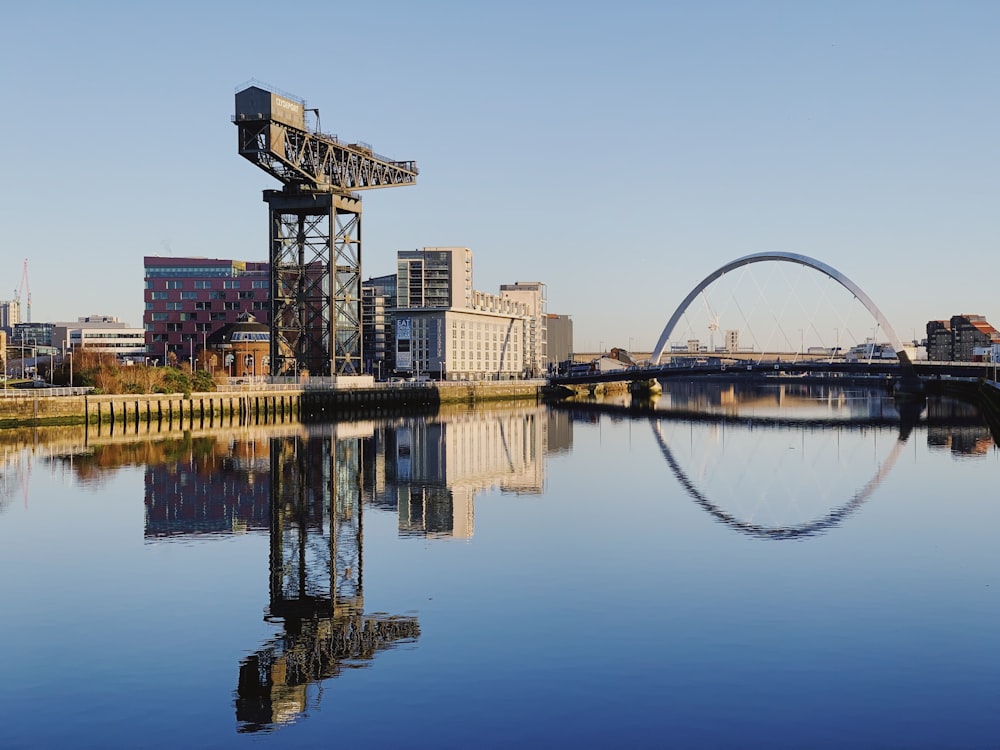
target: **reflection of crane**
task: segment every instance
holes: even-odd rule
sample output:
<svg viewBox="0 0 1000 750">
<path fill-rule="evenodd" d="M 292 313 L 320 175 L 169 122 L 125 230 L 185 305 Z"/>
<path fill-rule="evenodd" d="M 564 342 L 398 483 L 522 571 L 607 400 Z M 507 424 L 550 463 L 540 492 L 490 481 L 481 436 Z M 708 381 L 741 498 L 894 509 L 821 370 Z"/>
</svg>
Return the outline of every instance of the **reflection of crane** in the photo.
<svg viewBox="0 0 1000 750">
<path fill-rule="evenodd" d="M 22 297 L 26 291 L 26 311 L 25 322 L 31 323 L 31 293 L 28 278 L 28 260 L 24 258 L 22 275 L 19 286 L 15 291 L 15 295 L 14 299 L 17 304 L 18 311 L 20 311 Z"/>
<path fill-rule="evenodd" d="M 415 617 L 366 614 L 362 610 L 361 439 L 342 439 L 329 435 L 272 439 L 270 464 L 271 480 L 270 600 L 267 618 L 283 621 L 283 632 L 241 662 L 236 699 L 236 713 L 240 733 L 266 730 L 296 720 L 307 708 L 307 686 L 338 675 L 342 669 L 362 666 L 379 651 L 391 647 L 395 642 L 416 639 L 420 629 Z"/>
<path fill-rule="evenodd" d="M 413 184 L 418 171 L 414 161 L 397 161 L 375 154 L 367 144 L 341 142 L 336 136 L 320 133 L 318 110 L 307 110 L 304 101 L 251 85 L 235 95 L 235 123 L 238 128 L 239 154 L 284 183 L 281 190 L 264 190 L 264 200 L 269 204 L 271 313 L 270 362 L 271 375 L 291 368 L 278 344 L 287 341 L 299 368 L 307 368 L 315 374 L 359 374 L 361 370 L 361 200 L 355 191 Z M 305 111 L 315 112 L 316 131 L 307 128 Z"/>
</svg>

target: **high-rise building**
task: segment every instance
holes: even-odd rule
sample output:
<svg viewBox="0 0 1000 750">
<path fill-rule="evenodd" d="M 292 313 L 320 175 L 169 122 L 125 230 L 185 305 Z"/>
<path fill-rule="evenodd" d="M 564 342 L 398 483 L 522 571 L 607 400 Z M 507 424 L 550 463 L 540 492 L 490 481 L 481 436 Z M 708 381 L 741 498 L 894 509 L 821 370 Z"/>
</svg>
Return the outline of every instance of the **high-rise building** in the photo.
<svg viewBox="0 0 1000 750">
<path fill-rule="evenodd" d="M 145 280 L 143 325 L 145 330 L 146 355 L 164 363 L 172 356 L 181 362 L 204 347 L 204 342 L 211 333 L 223 326 L 238 322 L 241 313 L 249 313 L 262 323 L 270 324 L 269 263 L 220 259 L 146 256 L 144 260 Z"/>
<path fill-rule="evenodd" d="M 393 328 L 388 310 L 395 308 L 397 283 L 395 273 L 384 276 L 372 278 L 362 284 L 362 349 L 363 371 L 382 379 L 395 369 L 395 342 Z"/>
<path fill-rule="evenodd" d="M 573 341 L 573 322 L 570 316 L 549 313 L 546 317 L 546 340 L 548 365 L 552 367 L 570 359 L 575 351 Z"/>
<path fill-rule="evenodd" d="M 953 339 L 950 322 L 946 320 L 928 321 L 926 328 L 927 336 L 927 354 L 929 360 L 948 361 L 953 360 Z"/>
<path fill-rule="evenodd" d="M 11 331 L 14 325 L 20 322 L 20 304 L 15 300 L 10 300 L 6 301 L 0 301 L 0 328 Z"/>
<path fill-rule="evenodd" d="M 472 253 L 470 249 L 458 247 L 429 247 L 422 250 L 397 252 L 397 295 L 396 306 L 402 308 L 465 308 L 471 304 L 473 291 L 472 278 Z"/>
</svg>

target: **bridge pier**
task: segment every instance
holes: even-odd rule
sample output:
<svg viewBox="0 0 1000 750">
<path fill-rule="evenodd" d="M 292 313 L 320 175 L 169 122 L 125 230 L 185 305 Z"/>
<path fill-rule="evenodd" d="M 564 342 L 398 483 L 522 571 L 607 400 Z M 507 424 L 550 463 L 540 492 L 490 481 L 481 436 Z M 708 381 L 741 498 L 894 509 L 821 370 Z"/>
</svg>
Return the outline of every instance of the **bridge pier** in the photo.
<svg viewBox="0 0 1000 750">
<path fill-rule="evenodd" d="M 629 390 L 633 395 L 646 396 L 662 394 L 663 389 L 661 383 L 655 379 L 650 379 L 646 380 L 638 380 L 629 382 Z"/>
</svg>

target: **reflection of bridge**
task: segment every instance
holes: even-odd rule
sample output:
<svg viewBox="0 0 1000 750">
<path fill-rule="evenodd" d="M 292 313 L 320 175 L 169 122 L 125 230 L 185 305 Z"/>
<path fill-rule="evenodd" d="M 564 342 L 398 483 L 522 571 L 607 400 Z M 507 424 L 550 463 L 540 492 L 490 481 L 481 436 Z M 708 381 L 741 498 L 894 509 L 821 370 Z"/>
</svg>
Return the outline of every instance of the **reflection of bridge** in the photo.
<svg viewBox="0 0 1000 750">
<path fill-rule="evenodd" d="M 780 540 L 814 536 L 840 523 L 864 504 L 893 468 L 907 437 L 903 435 L 895 442 L 889 455 L 879 468 L 874 477 L 842 505 L 832 509 L 822 517 L 799 524 L 783 526 L 768 526 L 739 518 L 727 512 L 701 492 L 676 460 L 663 434 L 661 421 L 651 421 L 653 433 L 661 452 L 675 477 L 688 494 L 704 509 L 719 521 L 741 532 L 757 538 Z"/>
<path fill-rule="evenodd" d="M 649 424 L 660 452 L 677 482 L 694 502 L 718 521 L 739 532 L 759 539 L 782 540 L 812 537 L 836 527 L 868 501 L 890 473 L 917 422 L 918 415 L 904 409 L 898 415 L 890 405 L 893 400 L 885 394 L 873 405 L 886 404 L 887 411 L 870 414 L 818 415 L 805 397 L 784 402 L 788 409 L 775 402 L 777 414 L 752 413 L 767 406 L 758 389 L 751 388 L 745 393 L 728 394 L 735 400 L 724 405 L 703 403 L 708 409 L 700 408 L 697 396 L 720 395 L 710 385 L 691 385 L 690 398 L 665 407 L 647 399 L 632 398 L 625 403 L 602 401 L 584 402 L 570 401 L 553 404 L 551 408 L 588 421 L 596 414 L 606 414 Z M 721 444 L 736 445 L 739 457 L 747 435 L 756 445 L 761 441 L 760 431 L 797 431 L 804 436 L 835 435 L 837 446 L 850 435 L 855 443 L 870 438 L 879 444 L 881 435 L 894 434 L 891 450 L 875 464 L 871 478 L 847 491 L 825 511 L 801 522 L 765 524 L 751 514 L 740 514 L 727 509 L 709 495 L 716 494 L 698 486 L 695 476 L 712 477 L 712 472 L 685 469 L 668 435 L 672 428 L 684 436 L 682 443 L 696 462 L 725 455 L 716 451 L 717 443 L 691 442 L 692 430 L 702 429 L 698 434 L 725 436 Z M 988 432 L 979 416 L 970 410 L 931 409 L 918 423 L 928 428 L 928 443 L 932 442 L 931 430 L 942 432 L 942 437 L 977 427 L 979 440 L 988 440 Z M 754 499 L 754 493 L 760 491 L 760 499 L 768 496 L 770 488 L 745 485 L 741 472 L 740 479 L 726 500 Z M 739 405 L 751 408 L 751 413 L 740 413 Z M 824 479 L 818 485 L 825 487 L 830 483 Z M 732 411 L 711 410 L 731 407 Z M 789 494 L 799 495 L 792 487 Z"/>
</svg>

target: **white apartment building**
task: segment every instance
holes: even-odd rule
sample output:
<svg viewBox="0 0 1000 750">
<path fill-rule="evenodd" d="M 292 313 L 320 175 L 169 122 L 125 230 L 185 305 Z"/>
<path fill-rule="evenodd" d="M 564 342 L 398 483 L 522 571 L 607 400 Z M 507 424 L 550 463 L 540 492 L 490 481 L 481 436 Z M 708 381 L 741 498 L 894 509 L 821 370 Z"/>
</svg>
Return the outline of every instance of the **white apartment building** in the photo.
<svg viewBox="0 0 1000 750">
<path fill-rule="evenodd" d="M 547 340 L 547 327 L 548 319 L 546 307 L 546 286 L 540 282 L 516 282 L 512 284 L 502 284 L 500 288 L 501 297 L 521 302 L 527 307 L 528 315 L 526 337 L 526 356 L 527 368 L 531 376 L 540 377 L 546 373 L 549 362 Z"/>
<path fill-rule="evenodd" d="M 472 250 L 456 247 L 428 247 L 423 250 L 402 251 L 397 254 L 396 307 L 391 311 L 394 322 L 395 369 L 397 373 L 448 380 L 517 379 L 535 374 L 537 355 L 533 349 L 536 313 L 528 303 L 519 299 L 523 289 L 512 295 L 494 295 L 472 289 Z"/>
</svg>

